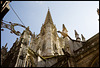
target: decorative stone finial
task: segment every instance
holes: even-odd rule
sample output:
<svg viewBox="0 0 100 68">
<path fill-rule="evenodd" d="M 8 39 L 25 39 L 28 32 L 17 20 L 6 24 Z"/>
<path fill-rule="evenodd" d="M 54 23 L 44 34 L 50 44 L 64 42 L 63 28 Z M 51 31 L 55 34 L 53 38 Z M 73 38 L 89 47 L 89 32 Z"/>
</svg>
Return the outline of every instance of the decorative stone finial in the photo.
<svg viewBox="0 0 100 68">
<path fill-rule="evenodd" d="M 74 30 L 75 32 L 75 36 L 78 35 L 79 35 L 76 30 Z"/>
<path fill-rule="evenodd" d="M 59 34 L 60 32 L 63 37 L 64 38 L 69 35 L 68 34 L 67 32 L 68 32 L 64 24 L 63 25 L 62 33 L 61 31 L 57 31 Z"/>
<path fill-rule="evenodd" d="M 82 41 L 85 42 L 85 38 L 81 33 Z"/>
<path fill-rule="evenodd" d="M 79 36 L 79 35 L 76 30 L 74 30 L 75 32 L 75 36 L 77 41 L 80 41 L 81 40 Z"/>
<path fill-rule="evenodd" d="M 62 32 L 67 33 L 68 31 L 63 23 L 63 28 Z"/>
<path fill-rule="evenodd" d="M 25 29 L 29 30 L 29 26 Z"/>
<path fill-rule="evenodd" d="M 5 47 L 6 49 L 6 47 L 8 43 L 6 43 Z"/>
</svg>

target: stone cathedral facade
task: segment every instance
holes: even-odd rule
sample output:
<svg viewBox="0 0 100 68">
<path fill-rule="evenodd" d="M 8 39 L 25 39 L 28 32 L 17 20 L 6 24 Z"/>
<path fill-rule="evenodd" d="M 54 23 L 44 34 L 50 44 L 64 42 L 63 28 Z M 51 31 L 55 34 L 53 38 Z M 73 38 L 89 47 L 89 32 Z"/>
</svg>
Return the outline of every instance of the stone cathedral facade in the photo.
<svg viewBox="0 0 100 68">
<path fill-rule="evenodd" d="M 48 10 L 44 24 L 43 23 L 39 34 L 37 36 L 34 32 L 33 36 L 30 36 L 29 32 L 28 30 L 24 30 L 22 34 L 19 39 L 17 38 L 15 42 L 11 48 L 10 51 L 7 52 L 7 47 L 2 47 L 1 52 L 1 66 L 4 67 L 99 67 L 99 33 L 98 33 L 89 39 L 87 40 L 86 41 L 83 35 L 81 35 L 82 37 L 82 41 L 81 38 L 80 39 L 79 35 L 75 29 L 75 35 L 76 39 L 75 40 L 70 38 L 69 36 L 63 37 L 59 37 L 57 33 L 57 30 L 53 22 L 49 9 Z M 66 28 L 65 29 L 65 33 L 67 33 L 68 32 Z"/>
</svg>

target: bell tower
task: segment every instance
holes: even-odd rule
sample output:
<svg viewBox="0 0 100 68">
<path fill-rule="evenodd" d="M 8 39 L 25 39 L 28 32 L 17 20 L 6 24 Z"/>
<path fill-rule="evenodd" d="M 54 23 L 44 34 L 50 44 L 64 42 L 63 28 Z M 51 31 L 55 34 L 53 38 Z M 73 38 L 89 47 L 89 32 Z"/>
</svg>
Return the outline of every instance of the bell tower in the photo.
<svg viewBox="0 0 100 68">
<path fill-rule="evenodd" d="M 41 28 L 40 35 L 40 41 L 41 39 L 40 43 L 39 47 L 40 45 L 40 55 L 43 56 L 47 56 L 58 55 L 60 53 L 59 50 L 60 46 L 59 48 L 59 38 L 57 34 L 57 30 L 54 24 L 53 23 L 52 19 L 49 8 L 48 10 L 44 24 L 43 23 Z"/>
</svg>

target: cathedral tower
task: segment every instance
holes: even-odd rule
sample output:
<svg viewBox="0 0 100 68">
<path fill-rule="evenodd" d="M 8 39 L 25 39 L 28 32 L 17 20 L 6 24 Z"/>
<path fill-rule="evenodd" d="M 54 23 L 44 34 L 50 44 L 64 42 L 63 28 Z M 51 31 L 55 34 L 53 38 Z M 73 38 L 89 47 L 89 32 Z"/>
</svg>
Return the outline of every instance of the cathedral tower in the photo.
<svg viewBox="0 0 100 68">
<path fill-rule="evenodd" d="M 41 28 L 41 30 L 39 36 L 41 41 L 40 42 L 40 55 L 43 56 L 50 56 L 55 55 L 62 54 L 60 45 L 59 40 L 59 38 L 57 34 L 57 30 L 54 24 L 53 23 L 52 19 L 49 8 L 47 14 L 47 15 L 44 23 Z"/>
</svg>

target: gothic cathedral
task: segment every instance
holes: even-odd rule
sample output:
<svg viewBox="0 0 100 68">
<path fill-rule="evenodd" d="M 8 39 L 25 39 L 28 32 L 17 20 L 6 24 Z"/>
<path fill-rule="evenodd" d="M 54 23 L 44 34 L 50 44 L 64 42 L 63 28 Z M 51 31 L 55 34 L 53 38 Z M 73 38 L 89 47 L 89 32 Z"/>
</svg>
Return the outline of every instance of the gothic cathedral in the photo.
<svg viewBox="0 0 100 68">
<path fill-rule="evenodd" d="M 75 35 L 76 39 L 75 40 L 71 38 L 68 34 L 68 30 L 66 28 L 64 24 L 63 23 L 63 27 L 62 31 L 57 31 L 56 27 L 53 23 L 52 17 L 51 16 L 49 8 L 48 10 L 44 24 L 43 23 L 39 34 L 37 36 L 34 32 L 32 36 L 31 37 L 29 32 L 26 28 L 26 30 L 24 30 L 19 39 L 17 38 L 15 42 L 9 51 L 7 53 L 6 46 L 1 48 L 1 66 L 4 67 L 99 67 L 99 33 L 98 33 L 89 39 L 87 40 L 85 40 L 85 38 L 81 33 L 81 37 L 80 39 L 79 35 L 75 29 Z M 63 37 L 59 37 L 58 34 L 59 32 L 62 36 Z M 82 37 L 82 41 L 81 39 Z"/>
</svg>

